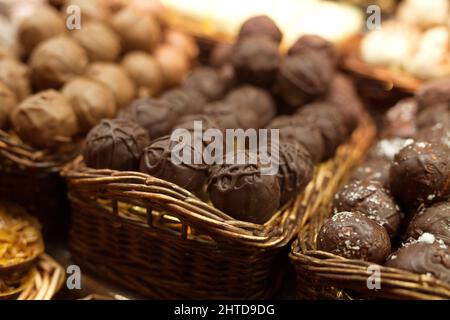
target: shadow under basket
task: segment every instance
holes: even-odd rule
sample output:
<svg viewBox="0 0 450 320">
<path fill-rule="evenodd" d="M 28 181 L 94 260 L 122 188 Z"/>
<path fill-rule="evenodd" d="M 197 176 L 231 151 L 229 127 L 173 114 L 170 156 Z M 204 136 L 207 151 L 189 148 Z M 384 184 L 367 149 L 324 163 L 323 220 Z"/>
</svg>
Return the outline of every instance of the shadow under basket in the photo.
<svg viewBox="0 0 450 320">
<path fill-rule="evenodd" d="M 334 180 L 349 168 L 353 152 L 364 153 L 376 133 L 369 120 L 365 119 L 349 141 L 338 149 L 335 158 L 317 167 L 313 179 L 301 195 L 281 209 L 264 226 L 236 220 L 197 198 L 187 191 L 173 184 L 142 173 L 90 169 L 85 167 L 80 157 L 65 167 L 62 173 L 68 181 L 70 202 L 72 207 L 72 221 L 70 235 L 70 245 L 73 259 L 84 271 L 88 271 L 142 294 L 147 297 L 161 299 L 250 299 L 271 298 L 280 285 L 284 269 L 288 264 L 289 245 L 310 214 L 322 205 L 326 193 L 334 193 L 337 184 Z M 347 167 L 341 166 L 344 161 Z"/>
<path fill-rule="evenodd" d="M 68 231 L 69 211 L 69 207 L 66 195 L 66 187 L 64 181 L 59 174 L 61 168 L 76 156 L 76 147 L 72 145 L 57 154 L 53 154 L 43 151 L 34 149 L 24 144 L 11 134 L 0 130 L 0 198 L 9 201 L 17 203 L 26 208 L 29 213 L 38 218 L 43 227 L 43 232 L 45 236 L 57 236 L 65 234 L 64 230 Z"/>
</svg>

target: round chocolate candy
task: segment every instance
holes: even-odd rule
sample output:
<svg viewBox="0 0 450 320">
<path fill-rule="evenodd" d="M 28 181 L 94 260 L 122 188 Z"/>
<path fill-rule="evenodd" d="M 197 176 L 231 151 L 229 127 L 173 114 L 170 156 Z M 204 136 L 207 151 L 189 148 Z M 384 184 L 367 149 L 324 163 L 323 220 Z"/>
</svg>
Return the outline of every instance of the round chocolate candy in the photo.
<svg viewBox="0 0 450 320">
<path fill-rule="evenodd" d="M 407 234 L 407 238 L 410 237 L 414 239 L 417 239 L 425 233 L 429 233 L 435 236 L 436 239 L 441 240 L 448 245 L 450 245 L 450 202 L 440 202 L 428 207 L 423 208 L 416 213 L 413 218 L 408 227 Z"/>
<path fill-rule="evenodd" d="M 363 214 L 356 212 L 341 212 L 334 215 L 323 224 L 317 237 L 317 249 L 328 252 L 350 259 L 356 259 L 378 263 L 384 263 L 391 250 L 391 245 L 389 236 L 384 228 Z"/>
<path fill-rule="evenodd" d="M 266 37 L 277 44 L 280 44 L 282 39 L 282 35 L 281 31 L 276 24 L 271 18 L 266 15 L 258 15 L 248 19 L 241 25 L 238 36 L 238 41 L 251 37 L 260 36 Z"/>
<path fill-rule="evenodd" d="M 418 106 L 416 100 L 413 98 L 404 98 L 398 102 L 387 112 L 384 120 L 384 124 L 383 137 L 388 138 L 411 138 L 415 134 L 416 130 L 416 125 L 415 123 L 418 110 Z"/>
<path fill-rule="evenodd" d="M 222 129 L 228 129 L 251 128 L 258 125 L 257 123 L 241 123 L 238 112 L 234 106 L 229 102 L 225 100 L 218 101 L 212 102 L 206 105 L 204 111 L 205 114 L 215 119 L 215 121 L 219 124 Z"/>
<path fill-rule="evenodd" d="M 170 88 L 174 87 L 179 86 L 185 77 L 188 72 L 190 67 L 190 63 L 188 58 L 185 53 L 172 46 L 166 44 L 158 47 L 155 52 L 154 57 L 157 63 L 162 75 L 163 88 Z"/>
<path fill-rule="evenodd" d="M 389 160 L 382 158 L 376 158 L 372 159 L 369 159 L 355 169 L 350 178 L 351 181 L 361 181 L 366 182 L 371 181 L 375 181 L 381 184 L 385 188 L 389 190 L 389 174 L 391 162 Z"/>
<path fill-rule="evenodd" d="M 217 71 L 211 68 L 205 67 L 201 67 L 196 69 L 190 74 L 187 77 L 183 83 L 183 87 L 189 90 L 198 92 L 204 96 L 207 101 L 213 101 L 218 100 L 224 97 L 226 89 L 226 84 L 222 80 L 219 75 Z"/>
<path fill-rule="evenodd" d="M 439 123 L 431 127 L 427 127 L 420 130 L 414 137 L 416 141 L 434 142 L 436 143 L 445 145 L 450 148 L 450 126 L 447 126 L 442 123 Z"/>
<path fill-rule="evenodd" d="M 154 96 L 159 93 L 163 85 L 161 78 L 161 72 L 155 59 L 148 53 L 141 51 L 132 51 L 124 56 L 122 63 L 123 68 L 125 69 L 136 85 L 139 97 Z"/>
<path fill-rule="evenodd" d="M 333 44 L 329 41 L 317 35 L 304 35 L 294 42 L 294 44 L 288 49 L 288 55 L 292 56 L 293 55 L 302 54 L 305 52 L 322 52 L 327 59 L 334 65 L 338 64 L 337 63 L 338 57 L 337 52 Z"/>
<path fill-rule="evenodd" d="M 429 81 L 423 84 L 416 92 L 415 96 L 420 108 L 422 110 L 428 107 L 439 104 L 445 104 L 450 107 L 450 78 L 443 78 Z"/>
<path fill-rule="evenodd" d="M 112 120 L 103 120 L 91 130 L 87 136 L 83 152 L 84 160 L 88 167 L 99 169 L 109 169 L 125 171 L 129 171 L 136 170 L 139 166 L 139 160 L 143 150 L 150 143 L 148 133 L 141 127 L 137 124 L 129 120 L 121 119 L 114 119 Z"/>
<path fill-rule="evenodd" d="M 201 113 L 203 110 L 206 103 L 205 97 L 198 92 L 184 89 L 176 88 L 167 91 L 160 96 L 160 100 L 167 102 L 172 110 L 179 116 L 184 116 L 184 115 Z"/>
<path fill-rule="evenodd" d="M 432 127 L 438 124 L 441 124 L 446 127 L 450 127 L 450 106 L 444 103 L 435 105 L 430 106 L 420 111 L 416 119 L 416 125 L 418 130 L 424 129 L 428 127 Z"/>
</svg>

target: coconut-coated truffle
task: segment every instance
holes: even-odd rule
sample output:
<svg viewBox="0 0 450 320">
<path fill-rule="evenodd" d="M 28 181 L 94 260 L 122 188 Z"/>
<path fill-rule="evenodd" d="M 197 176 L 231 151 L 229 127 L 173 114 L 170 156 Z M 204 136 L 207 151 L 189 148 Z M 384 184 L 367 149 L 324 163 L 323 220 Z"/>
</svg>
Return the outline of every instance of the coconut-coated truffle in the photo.
<svg viewBox="0 0 450 320">
<path fill-rule="evenodd" d="M 269 16 L 265 15 L 260 15 L 249 18 L 241 25 L 237 39 L 241 40 L 250 37 L 261 36 L 266 37 L 277 44 L 280 44 L 282 37 L 282 33 L 276 24 Z"/>
<path fill-rule="evenodd" d="M 114 96 L 118 109 L 122 108 L 130 103 L 134 98 L 136 94 L 136 90 L 133 81 L 124 69 L 119 65 L 111 63 L 97 62 L 90 65 L 86 73 L 87 77 L 88 77 L 103 84 L 111 90 Z"/>
<path fill-rule="evenodd" d="M 58 146 L 64 143 L 71 142 L 78 130 L 77 119 L 72 107 L 63 95 L 53 89 L 43 91 L 31 96 L 23 101 L 14 111 L 11 117 L 11 121 L 13 128 L 17 134 L 24 142 L 28 143 L 37 148 L 49 148 Z"/>
<path fill-rule="evenodd" d="M 77 77 L 66 83 L 61 92 L 71 104 L 77 116 L 80 132 L 84 133 L 88 131 L 101 120 L 104 118 L 111 118 L 115 116 L 116 112 L 116 106 L 114 97 L 111 91 L 107 87 L 102 84 L 84 77 Z"/>
<path fill-rule="evenodd" d="M 49 88 L 59 88 L 65 83 L 74 77 L 83 74 L 88 64 L 88 58 L 86 52 L 77 42 L 66 36 L 59 36 L 47 40 L 39 44 L 32 53 L 30 59 L 29 64 L 31 71 L 31 79 L 33 87 L 37 90 L 41 90 Z"/>
<path fill-rule="evenodd" d="M 0 83 L 0 129 L 5 129 L 9 123 L 9 119 L 10 115 L 17 105 L 17 99 L 15 95 L 6 85 L 1 82 Z"/>
<path fill-rule="evenodd" d="M 118 36 L 109 26 L 104 23 L 96 21 L 89 21 L 84 23 L 81 29 L 72 31 L 71 35 L 85 50 L 89 59 L 91 62 L 100 61 L 113 62 L 119 57 L 121 50 L 120 38 Z"/>
<path fill-rule="evenodd" d="M 189 60 L 185 53 L 177 49 L 172 46 L 167 45 L 163 45 L 158 47 L 156 51 L 154 56 L 156 60 L 161 71 L 163 82 L 165 88 L 169 88 L 177 86 L 182 82 L 188 71 L 190 67 Z"/>
<path fill-rule="evenodd" d="M 132 51 L 125 55 L 122 61 L 122 65 L 134 82 L 137 88 L 138 96 L 142 97 L 149 96 L 154 96 L 159 93 L 163 85 L 161 77 L 162 77 L 158 64 L 153 56 L 143 51 Z"/>
<path fill-rule="evenodd" d="M 18 61 L 10 59 L 4 59 L 0 61 L 0 81 L 10 88 L 16 96 L 19 102 L 29 96 L 31 92 L 29 80 L 28 78 L 29 74 L 29 70 L 27 66 Z"/>
</svg>

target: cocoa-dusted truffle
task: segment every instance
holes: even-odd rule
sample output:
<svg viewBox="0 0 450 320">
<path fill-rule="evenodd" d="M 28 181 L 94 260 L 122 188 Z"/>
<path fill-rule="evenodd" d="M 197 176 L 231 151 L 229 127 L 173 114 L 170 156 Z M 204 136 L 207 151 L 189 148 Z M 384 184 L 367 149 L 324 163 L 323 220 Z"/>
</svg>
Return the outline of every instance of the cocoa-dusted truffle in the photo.
<svg viewBox="0 0 450 320">
<path fill-rule="evenodd" d="M 115 98 L 116 103 L 119 109 L 129 104 L 134 98 L 136 93 L 134 84 L 129 76 L 121 66 L 111 63 L 97 62 L 90 65 L 86 73 L 88 77 L 103 84 L 111 90 Z"/>
<path fill-rule="evenodd" d="M 280 64 L 280 55 L 278 45 L 269 39 L 264 37 L 250 37 L 243 40 L 236 44 L 235 43 L 232 59 L 232 63 L 234 67 L 236 77 L 240 82 L 253 84 L 259 86 L 266 87 L 270 87 L 274 80 Z"/>
<path fill-rule="evenodd" d="M 17 99 L 15 95 L 6 85 L 1 82 L 0 83 L 0 129 L 5 129 L 9 122 L 9 119 L 10 115 L 16 107 L 17 103 Z"/>
<path fill-rule="evenodd" d="M 196 157 L 202 158 L 201 150 L 196 149 L 193 142 L 190 143 L 185 141 L 181 142 L 172 139 L 171 136 L 165 136 L 153 141 L 143 152 L 140 162 L 140 171 L 176 184 L 188 190 L 197 195 L 202 196 L 202 190 L 206 183 L 207 179 L 207 167 L 204 163 L 196 164 L 194 161 Z M 180 148 L 179 152 L 173 149 L 180 143 L 183 143 L 184 148 Z M 186 156 L 183 152 L 188 150 L 192 153 Z"/>
<path fill-rule="evenodd" d="M 204 96 L 207 101 L 213 101 L 218 100 L 224 97 L 226 89 L 226 85 L 221 79 L 219 74 L 214 69 L 207 67 L 199 67 L 189 74 L 183 83 L 183 87 L 200 93 Z"/>
<path fill-rule="evenodd" d="M 161 38 L 161 32 L 160 27 L 156 19 L 152 15 L 146 14 L 137 10 L 129 8 L 125 8 L 114 15 L 112 19 L 112 25 L 115 31 L 120 35 L 122 42 L 122 46 L 126 51 L 134 50 L 153 51 Z"/>
<path fill-rule="evenodd" d="M 171 46 L 167 45 L 163 45 L 158 47 L 156 51 L 154 56 L 156 60 L 161 71 L 162 76 L 163 84 L 165 88 L 169 88 L 177 86 L 182 82 L 188 71 L 190 66 L 188 58 L 185 53 Z"/>
<path fill-rule="evenodd" d="M 33 13 L 21 20 L 18 26 L 17 32 L 17 36 L 26 56 L 28 56 L 35 47 L 41 42 L 50 38 L 65 33 L 65 25 L 62 17 L 57 10 L 47 5 L 38 5 L 33 8 Z"/>
<path fill-rule="evenodd" d="M 445 104 L 450 107 L 450 78 L 443 78 L 429 81 L 423 84 L 416 92 L 415 96 L 418 102 L 419 108 L 422 109 L 438 104 Z"/>
<path fill-rule="evenodd" d="M 337 52 L 333 44 L 329 41 L 320 36 L 316 35 L 304 35 L 297 39 L 294 43 L 288 50 L 288 55 L 292 56 L 293 55 L 302 54 L 305 52 L 320 52 L 334 65 L 336 65 L 338 58 Z"/>
<path fill-rule="evenodd" d="M 432 203 L 447 198 L 450 192 L 450 149 L 446 145 L 434 142 L 423 142 L 419 141 L 411 144 L 402 149 L 395 157 L 390 170 L 390 186 L 392 192 L 402 206 L 408 209 L 414 209 L 422 203 Z"/>
<path fill-rule="evenodd" d="M 16 108 L 11 116 L 11 121 L 13 128 L 17 134 L 23 141 L 32 145 L 38 148 L 51 148 L 71 141 L 78 129 L 76 116 L 72 107 L 62 94 L 54 90 L 45 90 L 26 99 Z"/>
<path fill-rule="evenodd" d="M 402 247 L 388 257 L 385 266 L 404 270 L 419 274 L 430 274 L 439 279 L 450 283 L 450 249 L 438 242 L 431 243 L 422 239 L 422 241 L 413 242 Z M 433 237 L 429 234 L 425 237 L 432 239 Z"/>
<path fill-rule="evenodd" d="M 90 21 L 99 21 L 106 22 L 109 20 L 111 13 L 106 2 L 102 0 L 67 0 L 63 9 L 61 10 L 65 13 L 67 13 L 70 6 L 75 6 L 79 8 L 81 15 L 81 22 L 84 23 Z"/>
<path fill-rule="evenodd" d="M 99 124 L 92 128 L 87 136 L 83 152 L 84 160 L 88 167 L 99 169 L 104 169 L 104 168 L 116 170 L 127 171 L 136 170 L 139 166 L 139 160 L 143 150 L 150 143 L 148 135 L 144 129 L 134 122 L 124 119 L 114 119 L 110 120 L 102 120 Z"/>
<path fill-rule="evenodd" d="M 324 59 L 322 54 L 314 52 L 305 52 L 305 53 L 287 57 L 281 64 L 275 85 L 275 92 L 292 108 L 297 109 L 312 99 L 325 95 L 329 87 L 334 71 L 332 64 L 326 59 Z"/>
<path fill-rule="evenodd" d="M 384 228 L 363 214 L 356 212 L 341 212 L 334 215 L 324 223 L 317 237 L 317 248 L 349 259 L 356 259 L 378 263 L 384 263 L 391 250 L 391 246 L 389 236 Z"/>
<path fill-rule="evenodd" d="M 418 108 L 416 100 L 413 98 L 404 98 L 398 102 L 387 112 L 384 121 L 384 126 L 383 137 L 390 138 L 394 137 L 405 138 L 410 138 L 415 134 L 416 130 L 416 126 L 415 124 Z"/>
<path fill-rule="evenodd" d="M 84 77 L 77 77 L 68 82 L 62 89 L 62 93 L 72 106 L 77 116 L 80 132 L 84 133 L 88 131 L 101 120 L 104 118 L 111 118 L 115 116 L 116 112 L 116 106 L 113 94 L 107 87 L 102 84 Z"/>
<path fill-rule="evenodd" d="M 154 96 L 159 93 L 162 87 L 161 72 L 155 59 L 149 54 L 143 51 L 133 51 L 124 56 L 122 63 L 123 68 L 125 69 L 136 85 L 138 92 L 138 96 L 142 97 L 149 96 Z"/>
<path fill-rule="evenodd" d="M 373 181 L 353 181 L 342 188 L 335 196 L 333 204 L 333 212 L 336 213 L 344 211 L 355 212 L 361 213 L 385 228 L 391 237 L 395 235 L 399 229 L 402 217 L 402 214 L 398 206 L 390 194 L 379 182 Z"/>
<path fill-rule="evenodd" d="M 251 37 L 260 36 L 266 37 L 275 43 L 280 45 L 282 38 L 282 33 L 276 24 L 271 18 L 266 15 L 258 15 L 260 16 L 255 16 L 248 19 L 241 25 L 240 30 L 238 36 L 238 41 L 247 38 Z"/>
<path fill-rule="evenodd" d="M 165 32 L 165 43 L 185 53 L 185 54 L 190 60 L 194 60 L 198 55 L 199 50 L 195 40 L 191 37 L 185 34 L 175 30 L 170 29 Z"/>
<path fill-rule="evenodd" d="M 416 119 L 416 124 L 418 131 L 425 128 L 434 126 L 437 124 L 442 124 L 443 126 L 450 127 L 450 106 L 444 103 L 439 104 L 430 106 L 420 111 Z"/>
<path fill-rule="evenodd" d="M 37 90 L 41 90 L 49 88 L 59 88 L 65 83 L 74 77 L 83 73 L 88 64 L 88 58 L 84 49 L 75 41 L 65 36 L 59 36 L 46 40 L 38 45 L 31 55 L 29 64 L 31 71 L 31 79 L 33 87 Z"/>
<path fill-rule="evenodd" d="M 265 223 L 276 211 L 280 204 L 281 193 L 277 175 L 262 174 L 262 167 L 260 163 L 250 164 L 248 160 L 251 154 L 246 151 L 247 160 L 246 164 L 226 164 L 215 166 L 211 171 L 208 184 L 208 191 L 213 205 L 236 219 L 261 224 Z"/>
<path fill-rule="evenodd" d="M 450 245 L 450 202 L 440 202 L 428 207 L 423 208 L 416 213 L 409 225 L 406 236 L 415 239 L 417 239 L 425 233 L 429 233 L 435 236 L 436 239 L 441 240 L 448 245 Z"/>
<path fill-rule="evenodd" d="M 199 93 L 195 91 L 178 88 L 167 91 L 160 96 L 160 99 L 167 102 L 172 110 L 177 113 L 178 116 L 182 116 L 186 115 L 191 114 L 201 113 L 206 103 L 204 96 Z"/>
<path fill-rule="evenodd" d="M 119 112 L 118 118 L 126 119 L 134 121 L 147 130 L 151 139 L 154 139 L 160 137 L 169 133 L 175 124 L 177 119 L 177 115 L 165 101 L 153 98 L 141 98 L 136 100 L 135 100 L 128 106 Z"/>
<path fill-rule="evenodd" d="M 27 66 L 23 64 L 18 61 L 10 59 L 4 59 L 0 61 L 0 81 L 10 88 L 16 96 L 19 102 L 29 96 L 31 91 L 29 82 L 28 77 L 29 72 Z"/>
<path fill-rule="evenodd" d="M 100 61 L 113 62 L 119 57 L 121 50 L 120 38 L 118 36 L 109 26 L 104 23 L 96 21 L 91 21 L 89 22 L 84 22 L 82 28 L 77 30 L 72 31 L 72 36 L 85 50 L 90 61 Z"/>
<path fill-rule="evenodd" d="M 364 181 L 366 182 L 371 181 L 375 181 L 381 184 L 385 188 L 389 190 L 389 178 L 390 166 L 391 162 L 389 160 L 382 158 L 372 158 L 374 159 L 369 159 L 359 166 L 355 170 L 352 174 L 350 180 L 353 181 Z"/>
</svg>

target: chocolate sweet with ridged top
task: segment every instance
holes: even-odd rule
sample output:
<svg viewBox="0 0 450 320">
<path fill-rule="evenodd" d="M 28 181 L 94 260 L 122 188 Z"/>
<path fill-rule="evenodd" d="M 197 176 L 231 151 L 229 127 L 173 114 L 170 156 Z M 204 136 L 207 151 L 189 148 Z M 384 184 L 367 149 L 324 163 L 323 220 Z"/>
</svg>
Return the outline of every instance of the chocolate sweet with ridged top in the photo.
<svg viewBox="0 0 450 320">
<path fill-rule="evenodd" d="M 389 189 L 389 174 L 391 162 L 389 160 L 382 158 L 375 158 L 373 159 L 369 159 L 355 169 L 350 178 L 350 181 L 374 181 L 378 182 L 385 188 Z"/>
<path fill-rule="evenodd" d="M 83 152 L 84 160 L 87 166 L 96 169 L 109 169 L 125 171 L 137 170 L 139 164 L 139 160 L 143 150 L 150 142 L 147 132 L 140 126 L 134 122 L 124 119 L 114 119 L 112 120 L 103 120 L 88 133 Z"/>
<path fill-rule="evenodd" d="M 435 236 L 437 240 L 441 240 L 448 245 L 450 245 L 450 202 L 443 202 L 437 203 L 431 206 L 420 209 L 414 216 L 408 227 L 407 234 L 407 238 L 417 239 L 425 233 L 429 233 Z"/>
<path fill-rule="evenodd" d="M 418 102 L 420 109 L 422 109 L 438 104 L 445 104 L 450 107 L 450 78 L 443 78 L 429 81 L 422 85 L 416 92 L 415 97 Z"/>
<path fill-rule="evenodd" d="M 248 19 L 242 24 L 239 31 L 238 38 L 240 40 L 250 37 L 261 36 L 266 37 L 277 44 L 281 43 L 282 37 L 282 33 L 276 24 L 271 18 L 266 15 L 258 15 L 260 16 L 255 16 Z"/>
<path fill-rule="evenodd" d="M 183 87 L 189 90 L 195 91 L 203 95 L 207 101 L 214 101 L 223 98 L 226 92 L 226 84 L 222 80 L 219 74 L 215 69 L 207 67 L 199 67 L 187 76 L 183 83 Z"/>
<path fill-rule="evenodd" d="M 317 249 L 328 252 L 350 259 L 357 259 L 377 263 L 384 263 L 391 250 L 391 245 L 389 236 L 385 229 L 378 224 L 361 213 L 355 212 L 341 212 L 334 215 L 323 224 L 317 237 Z"/>
<path fill-rule="evenodd" d="M 381 184 L 375 181 L 369 181 L 353 181 L 342 188 L 335 196 L 333 203 L 333 212 L 336 213 L 344 211 L 354 212 L 358 212 L 363 214 L 380 225 L 384 227 L 390 236 L 394 236 L 398 232 L 403 215 L 393 198 L 390 194 L 388 190 L 384 188 Z"/>
<path fill-rule="evenodd" d="M 184 115 L 201 113 L 203 110 L 207 102 L 203 95 L 195 91 L 184 89 L 179 88 L 175 88 L 167 91 L 160 96 L 160 100 L 167 102 L 172 110 L 179 116 L 184 116 Z"/>
<path fill-rule="evenodd" d="M 398 201 L 405 209 L 409 210 L 417 208 L 421 203 L 433 203 L 447 198 L 450 193 L 450 148 L 443 143 L 416 141 L 402 149 L 395 157 L 390 170 L 390 185 L 391 191 Z"/>
<path fill-rule="evenodd" d="M 316 35 L 304 35 L 297 39 L 294 43 L 288 50 L 288 55 L 292 56 L 293 55 L 301 54 L 305 52 L 322 52 L 327 59 L 334 65 L 337 63 L 338 57 L 336 49 L 333 44 L 329 41 L 320 36 Z"/>
</svg>

